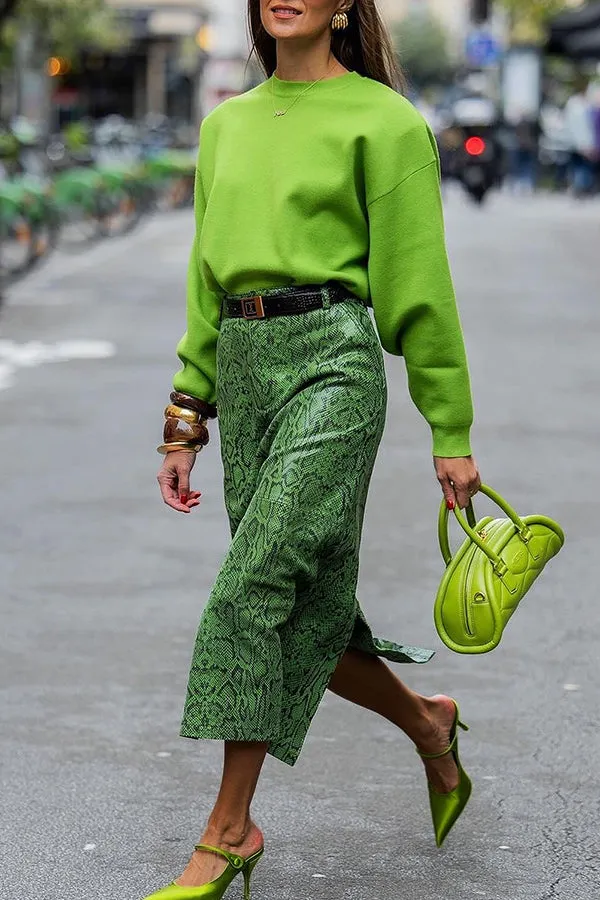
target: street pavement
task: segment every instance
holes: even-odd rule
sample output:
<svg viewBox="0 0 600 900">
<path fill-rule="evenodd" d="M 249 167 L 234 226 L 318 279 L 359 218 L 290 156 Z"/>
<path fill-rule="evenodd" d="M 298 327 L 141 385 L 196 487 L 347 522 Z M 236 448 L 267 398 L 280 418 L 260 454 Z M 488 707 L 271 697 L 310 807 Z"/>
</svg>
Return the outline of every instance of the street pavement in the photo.
<svg viewBox="0 0 600 900">
<path fill-rule="evenodd" d="M 461 739 L 462 759 L 475 784 L 473 800 L 441 852 L 434 847 L 423 769 L 407 740 L 389 724 L 332 696 L 326 697 L 295 769 L 268 759 L 255 804 L 255 817 L 266 833 L 268 853 L 256 872 L 254 900 L 593 900 L 600 895 L 599 683 L 600 679 L 600 570 L 597 528 L 600 422 L 600 209 L 597 203 L 579 205 L 566 198 L 495 198 L 481 211 L 450 191 L 447 214 L 450 250 L 470 357 L 477 413 L 474 443 L 482 475 L 524 513 L 541 512 L 558 518 L 569 541 L 522 604 L 499 649 L 484 657 L 459 657 L 442 647 L 432 625 L 433 598 L 442 573 L 435 532 L 439 496 L 431 465 L 428 430 L 408 400 L 402 361 L 389 358 L 389 420 L 370 495 L 362 554 L 361 597 L 378 635 L 439 650 L 429 666 L 397 668 L 422 693 L 448 692 L 457 697 L 472 731 Z M 184 327 L 184 280 L 193 217 L 185 212 L 156 218 L 131 237 L 105 244 L 80 257 L 58 256 L 12 291 L 0 318 L 1 590 L 0 727 L 0 899 L 14 900 L 137 900 L 178 875 L 202 827 L 218 784 L 221 746 L 177 737 L 196 623 L 228 543 L 216 433 L 198 461 L 193 484 L 204 493 L 201 507 L 186 518 L 162 506 L 155 480 L 163 409 L 176 363 L 174 346 Z"/>
</svg>

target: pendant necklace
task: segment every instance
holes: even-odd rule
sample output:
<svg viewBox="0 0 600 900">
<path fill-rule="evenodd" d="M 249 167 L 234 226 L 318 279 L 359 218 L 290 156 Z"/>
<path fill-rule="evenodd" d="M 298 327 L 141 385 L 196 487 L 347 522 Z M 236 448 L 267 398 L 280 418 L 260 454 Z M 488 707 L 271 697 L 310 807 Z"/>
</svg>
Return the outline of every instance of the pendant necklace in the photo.
<svg viewBox="0 0 600 900">
<path fill-rule="evenodd" d="M 273 117 L 282 117 L 309 91 L 318 83 L 324 79 L 325 79 L 333 67 L 331 64 L 326 73 L 303 90 L 286 109 L 276 109 L 275 102 L 274 81 L 272 76 L 271 83 L 271 88 L 273 111 Z"/>
</svg>

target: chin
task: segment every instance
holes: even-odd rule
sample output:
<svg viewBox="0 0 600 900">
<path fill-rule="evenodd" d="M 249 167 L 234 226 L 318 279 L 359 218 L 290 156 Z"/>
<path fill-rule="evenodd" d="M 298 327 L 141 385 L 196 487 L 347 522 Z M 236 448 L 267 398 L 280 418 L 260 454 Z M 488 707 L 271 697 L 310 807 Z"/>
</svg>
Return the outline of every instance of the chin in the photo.
<svg viewBox="0 0 600 900">
<path fill-rule="evenodd" d="M 273 25 L 268 30 L 268 32 L 273 39 L 282 41 L 289 40 L 296 40 L 308 37 L 298 29 L 294 29 L 284 26 Z"/>
</svg>

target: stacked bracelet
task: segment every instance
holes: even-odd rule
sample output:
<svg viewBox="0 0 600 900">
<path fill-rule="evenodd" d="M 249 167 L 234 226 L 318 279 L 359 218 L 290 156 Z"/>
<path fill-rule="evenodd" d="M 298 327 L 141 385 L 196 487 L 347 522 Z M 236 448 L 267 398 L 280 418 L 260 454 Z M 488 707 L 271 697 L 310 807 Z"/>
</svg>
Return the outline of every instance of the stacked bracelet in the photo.
<svg viewBox="0 0 600 900">
<path fill-rule="evenodd" d="M 217 414 L 216 406 L 200 399 L 174 390 L 170 395 L 171 403 L 178 406 L 182 406 L 189 410 L 194 411 L 200 414 L 201 418 L 206 419 L 215 418 Z"/>
<path fill-rule="evenodd" d="M 197 453 L 209 442 L 209 433 L 206 426 L 208 414 L 216 415 L 216 409 L 203 401 L 179 392 L 174 392 L 170 395 L 171 403 L 165 408 L 165 420 L 163 436 L 164 443 L 157 448 L 159 453 L 164 454 L 175 451 L 184 450 Z"/>
</svg>

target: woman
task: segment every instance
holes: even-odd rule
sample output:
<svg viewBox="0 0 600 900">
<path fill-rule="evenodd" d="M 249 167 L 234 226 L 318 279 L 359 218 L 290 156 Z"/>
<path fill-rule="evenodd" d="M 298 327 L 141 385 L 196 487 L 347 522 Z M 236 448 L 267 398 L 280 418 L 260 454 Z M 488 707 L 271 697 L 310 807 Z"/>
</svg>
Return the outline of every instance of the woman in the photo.
<svg viewBox="0 0 600 900">
<path fill-rule="evenodd" d="M 425 759 L 437 841 L 440 845 L 469 798 L 470 783 L 457 758 L 458 708 L 448 696 L 427 698 L 411 692 L 388 668 L 381 657 L 404 663 L 428 661 L 433 653 L 373 638 L 355 596 L 362 517 L 372 469 L 384 425 L 386 388 L 381 347 L 405 357 L 412 398 L 432 427 L 435 468 L 448 502 L 464 508 L 481 483 L 469 444 L 472 409 L 467 363 L 445 248 L 436 144 L 422 117 L 392 87 L 397 74 L 391 45 L 372 0 L 249 0 L 249 18 L 256 49 L 269 78 L 259 86 L 218 106 L 202 123 L 196 190 L 196 230 L 188 277 L 188 329 L 177 350 L 184 366 L 175 378 L 161 451 L 167 455 L 158 480 L 167 505 L 189 514 L 201 496 L 188 485 L 197 450 L 207 441 L 206 421 L 218 411 L 232 543 L 201 620 L 193 657 L 181 735 L 225 741 L 223 784 L 201 840 L 181 877 L 152 898 L 220 898 L 240 871 L 247 884 L 263 849 L 263 835 L 250 816 L 250 807 L 266 752 L 293 766 L 326 688 L 389 719 L 409 736 Z M 377 333 L 366 307 L 374 308 Z"/>
</svg>

